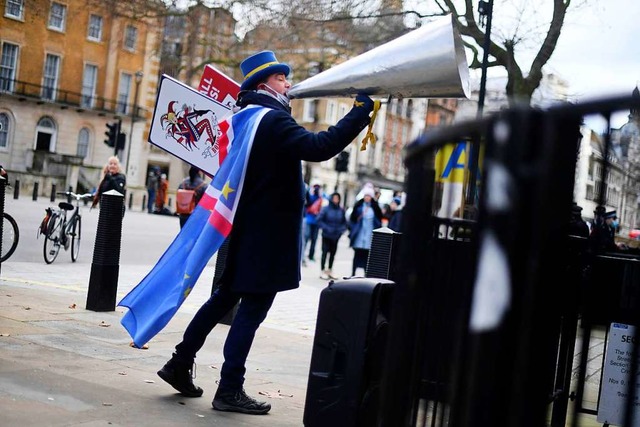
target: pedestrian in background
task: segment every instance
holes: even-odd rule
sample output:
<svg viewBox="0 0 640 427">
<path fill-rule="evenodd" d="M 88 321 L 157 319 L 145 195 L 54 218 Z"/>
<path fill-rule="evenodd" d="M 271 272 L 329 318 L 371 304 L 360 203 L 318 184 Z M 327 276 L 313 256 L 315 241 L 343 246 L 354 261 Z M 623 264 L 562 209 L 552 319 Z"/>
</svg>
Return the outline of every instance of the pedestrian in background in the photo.
<svg viewBox="0 0 640 427">
<path fill-rule="evenodd" d="M 102 178 L 92 202 L 92 208 L 96 206 L 100 201 L 101 195 L 106 192 L 112 190 L 116 190 L 124 196 L 126 192 L 126 178 L 122 171 L 121 165 L 118 158 L 115 156 L 110 156 L 107 162 L 103 169 Z"/>
<path fill-rule="evenodd" d="M 160 168 L 157 166 L 153 166 L 150 170 L 148 174 L 146 185 L 148 198 L 147 203 L 147 207 L 148 213 L 153 213 L 154 209 L 156 194 L 158 189 L 160 177 Z"/>
<path fill-rule="evenodd" d="M 179 216 L 180 228 L 182 228 L 190 216 L 193 209 L 199 202 L 206 189 L 207 185 L 203 178 L 202 178 L 200 169 L 192 165 L 189 170 L 189 175 L 179 184 L 178 189 L 191 190 L 193 191 L 193 206 L 188 212 L 180 213 L 178 209 L 177 209 Z M 179 202 L 178 195 L 176 195 L 176 205 L 177 207 Z"/>
<path fill-rule="evenodd" d="M 357 268 L 361 268 L 366 271 L 366 267 L 371 244 L 373 230 L 381 226 L 382 214 L 378 202 L 374 200 L 375 193 L 372 185 L 368 182 L 362 191 L 363 197 L 356 202 L 351 213 L 349 222 L 350 228 L 350 246 L 354 249 L 354 254 L 352 266 L 352 277 L 356 275 Z"/>
<path fill-rule="evenodd" d="M 339 193 L 335 192 L 330 196 L 330 200 L 328 205 L 322 208 L 316 219 L 318 226 L 322 232 L 321 274 L 320 278 L 327 280 L 337 278 L 333 274 L 332 270 L 339 240 L 341 236 L 347 228 L 347 223 L 345 211 L 340 205 L 341 197 Z M 327 264 L 327 269 L 324 268 Z"/>
<path fill-rule="evenodd" d="M 391 216 L 387 227 L 394 231 L 399 232 L 401 231 L 400 227 L 401 227 L 403 203 L 404 193 L 399 196 L 394 196 L 394 197 L 391 203 Z"/>
<path fill-rule="evenodd" d="M 310 261 L 315 261 L 315 250 L 319 228 L 317 222 L 317 217 L 322 207 L 323 197 L 320 181 L 315 181 L 305 195 L 305 251 L 307 245 L 309 246 L 308 259 Z"/>
<path fill-rule="evenodd" d="M 300 287 L 301 222 L 304 205 L 304 185 L 301 161 L 325 161 L 338 154 L 369 125 L 374 103 L 367 95 L 358 95 L 351 110 L 335 125 L 324 131 L 313 133 L 298 124 L 292 117 L 287 92 L 291 86 L 286 77 L 290 71 L 289 65 L 279 63 L 272 51 L 262 51 L 243 60 L 240 65 L 244 78 L 236 105 L 241 108 L 231 119 L 257 121 L 255 133 L 243 133 L 247 139 L 241 143 L 252 144 L 229 236 L 225 269 L 212 296 L 198 311 L 188 326 L 172 357 L 157 374 L 185 396 L 200 397 L 204 391 L 193 384 L 191 373 L 197 352 L 202 348 L 208 335 L 218 322 L 239 303 L 237 310 L 224 345 L 224 362 L 220 371 L 220 381 L 212 405 L 216 410 L 239 412 L 249 414 L 266 414 L 272 406 L 248 396 L 243 387 L 246 370 L 245 364 L 257 330 L 267 315 L 277 293 Z"/>
<path fill-rule="evenodd" d="M 162 173 L 159 181 L 158 188 L 155 200 L 155 212 L 159 214 L 166 214 L 165 206 L 168 202 L 168 180 L 166 174 Z"/>
</svg>

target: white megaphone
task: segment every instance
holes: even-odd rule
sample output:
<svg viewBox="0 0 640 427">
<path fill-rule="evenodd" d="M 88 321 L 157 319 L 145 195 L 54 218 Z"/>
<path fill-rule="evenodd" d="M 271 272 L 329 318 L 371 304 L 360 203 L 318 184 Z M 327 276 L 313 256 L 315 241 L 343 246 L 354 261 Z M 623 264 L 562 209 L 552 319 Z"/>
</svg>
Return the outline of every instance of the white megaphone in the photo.
<svg viewBox="0 0 640 427">
<path fill-rule="evenodd" d="M 461 37 L 455 26 L 451 15 L 447 15 L 408 33 L 294 85 L 288 92 L 289 98 L 329 97 L 346 96 L 362 93 L 370 95 L 388 95 L 398 98 L 456 98 L 469 97 L 469 77 L 467 61 Z"/>
</svg>

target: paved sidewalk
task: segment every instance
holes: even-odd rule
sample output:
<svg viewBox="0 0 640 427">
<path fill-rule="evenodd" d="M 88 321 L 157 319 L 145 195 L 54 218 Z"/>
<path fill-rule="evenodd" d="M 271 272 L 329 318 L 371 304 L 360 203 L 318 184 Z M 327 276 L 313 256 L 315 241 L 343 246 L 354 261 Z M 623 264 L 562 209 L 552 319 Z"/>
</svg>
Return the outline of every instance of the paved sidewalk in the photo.
<svg viewBox="0 0 640 427">
<path fill-rule="evenodd" d="M 126 309 L 118 308 L 112 312 L 93 312 L 85 309 L 91 266 L 92 241 L 83 239 L 81 258 L 76 264 L 70 262 L 68 253 L 63 252 L 53 264 L 46 265 L 43 260 L 15 261 L 11 259 L 0 267 L 0 426 L 166 426 L 187 425 L 250 426 L 302 426 L 308 372 L 320 293 L 327 283 L 319 278 L 321 268 L 315 262 L 302 269 L 303 279 L 300 289 L 279 293 L 268 317 L 258 332 L 248 360 L 245 388 L 251 396 L 270 402 L 273 408 L 267 416 L 255 416 L 214 411 L 211 406 L 222 361 L 222 345 L 228 331 L 228 325 L 217 325 L 197 358 L 196 383 L 206 391 L 202 398 L 183 398 L 158 377 L 155 372 L 166 362 L 196 310 L 209 297 L 215 266 L 215 258 L 207 266 L 190 296 L 166 328 L 150 342 L 147 351 L 129 347 L 130 338 L 119 322 Z M 118 301 L 150 271 L 154 263 L 129 263 L 134 256 L 121 259 L 117 297 Z M 125 217 L 127 233 L 133 234 L 140 223 L 178 220 L 129 211 Z M 334 271 L 341 276 L 349 274 L 352 254 L 344 237 Z M 32 224 L 21 222 L 21 245 L 43 245 L 31 235 Z M 85 213 L 83 220 L 83 235 L 91 236 L 91 220 L 95 221 L 95 212 Z M 14 213 L 20 204 L 13 201 Z M 127 244 L 128 234 L 122 241 Z"/>
</svg>

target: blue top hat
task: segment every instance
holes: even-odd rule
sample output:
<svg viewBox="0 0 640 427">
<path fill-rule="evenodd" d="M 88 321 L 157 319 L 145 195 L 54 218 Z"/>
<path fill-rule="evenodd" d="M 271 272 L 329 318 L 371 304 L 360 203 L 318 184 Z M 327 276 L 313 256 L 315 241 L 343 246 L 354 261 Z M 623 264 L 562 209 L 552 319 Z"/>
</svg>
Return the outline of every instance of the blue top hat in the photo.
<svg viewBox="0 0 640 427">
<path fill-rule="evenodd" d="M 240 66 L 244 79 L 239 90 L 249 90 L 254 88 L 260 82 L 272 74 L 281 73 L 288 75 L 291 71 L 289 66 L 283 63 L 279 63 L 272 51 L 265 50 L 250 56 L 241 62 Z"/>
</svg>

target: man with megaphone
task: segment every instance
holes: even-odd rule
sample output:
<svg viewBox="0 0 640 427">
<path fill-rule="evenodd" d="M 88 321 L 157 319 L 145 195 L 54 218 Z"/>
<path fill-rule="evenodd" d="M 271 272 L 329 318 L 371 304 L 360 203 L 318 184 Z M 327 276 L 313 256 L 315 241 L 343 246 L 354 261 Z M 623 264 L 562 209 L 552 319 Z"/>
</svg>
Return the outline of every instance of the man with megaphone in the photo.
<svg viewBox="0 0 640 427">
<path fill-rule="evenodd" d="M 216 289 L 208 301 L 201 307 L 188 326 L 172 357 L 157 374 L 185 396 L 200 397 L 204 391 L 193 384 L 191 374 L 196 354 L 215 325 L 239 303 L 238 308 L 224 345 L 224 362 L 221 368 L 219 386 L 212 404 L 214 409 L 252 414 L 265 414 L 272 408 L 269 403 L 257 401 L 246 394 L 243 387 L 246 361 L 257 329 L 267 315 L 277 292 L 298 288 L 300 279 L 300 265 L 302 245 L 301 230 L 305 189 L 302 174 L 301 160 L 317 162 L 327 160 L 338 154 L 369 124 L 374 102 L 365 94 L 357 95 L 352 109 L 334 126 L 325 131 L 313 133 L 300 126 L 292 117 L 287 92 L 291 86 L 287 79 L 290 69 L 287 64 L 279 63 L 273 51 L 263 51 L 247 57 L 240 65 L 244 78 L 236 104 L 239 108 L 227 122 L 231 124 L 223 136 L 229 138 L 230 154 L 236 144 L 249 144 L 246 161 L 242 166 L 240 185 L 232 186 L 225 184 L 216 203 L 230 206 L 226 219 L 232 220 L 225 269 Z"/>
</svg>

